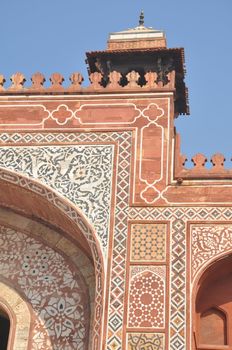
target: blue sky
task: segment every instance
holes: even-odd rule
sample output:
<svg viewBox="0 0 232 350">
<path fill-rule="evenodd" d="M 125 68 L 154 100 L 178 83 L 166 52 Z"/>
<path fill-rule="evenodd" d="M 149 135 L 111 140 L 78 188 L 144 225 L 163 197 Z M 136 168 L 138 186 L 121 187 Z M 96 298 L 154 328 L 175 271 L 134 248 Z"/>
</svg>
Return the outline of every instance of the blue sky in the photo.
<svg viewBox="0 0 232 350">
<path fill-rule="evenodd" d="M 140 9 L 144 9 L 145 15 L 145 25 L 165 30 L 169 47 L 184 47 L 185 51 L 187 72 L 186 81 L 189 91 L 191 116 L 187 117 L 181 116 L 176 122 L 177 130 L 181 133 L 182 143 L 182 151 L 190 157 L 199 151 L 209 156 L 217 152 L 224 153 L 229 160 L 232 155 L 232 113 L 230 103 L 232 101 L 231 90 L 232 70 L 231 66 L 232 58 L 232 23 L 231 19 L 232 11 L 232 0 L 164 0 L 160 1 L 150 0 L 141 1 L 137 0 L 91 0 L 87 1 L 79 0 L 0 0 L 1 24 L 1 64 L 0 71 L 8 80 L 12 73 L 20 71 L 29 79 L 34 72 L 41 71 L 49 79 L 50 74 L 57 71 L 63 74 L 66 79 L 74 71 L 80 71 L 87 80 L 85 61 L 85 51 L 105 50 L 108 33 L 137 26 Z"/>
</svg>

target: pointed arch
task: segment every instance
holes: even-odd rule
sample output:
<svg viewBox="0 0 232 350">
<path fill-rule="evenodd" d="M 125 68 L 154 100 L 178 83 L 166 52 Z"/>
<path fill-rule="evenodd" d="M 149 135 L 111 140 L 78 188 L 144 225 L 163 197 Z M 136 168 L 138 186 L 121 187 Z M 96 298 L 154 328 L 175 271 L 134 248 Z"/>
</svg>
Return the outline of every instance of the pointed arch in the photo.
<svg viewBox="0 0 232 350">
<path fill-rule="evenodd" d="M 12 350 L 24 350 L 28 348 L 28 342 L 30 330 L 31 318 L 31 314 L 28 305 L 18 293 L 3 282 L 0 282 L 0 308 L 3 309 L 8 316 L 10 321 L 10 329 L 7 349 Z"/>
<path fill-rule="evenodd" d="M 205 350 L 216 345 L 219 350 L 228 345 L 228 349 L 232 349 L 232 331 L 228 325 L 232 323 L 232 297 L 231 293 L 232 287 L 232 252 L 228 256 L 228 251 L 227 254 L 209 262 L 207 266 L 197 276 L 193 290 L 192 304 L 194 341 L 192 347 L 194 349 L 201 349 L 203 346 Z"/>
<path fill-rule="evenodd" d="M 105 275 L 104 270 L 104 262 L 101 247 L 93 227 L 88 221 L 83 213 L 74 205 L 68 200 L 49 187 L 36 180 L 28 178 L 12 171 L 0 168 L 0 206 L 11 209 L 16 212 L 50 225 L 59 231 L 61 231 L 79 247 L 94 263 L 96 284 L 95 297 L 95 306 L 92 337 L 92 348 L 97 350 L 101 348 L 102 327 L 102 323 Z"/>
<path fill-rule="evenodd" d="M 225 311 L 221 310 L 218 306 L 213 306 L 201 312 L 199 316 L 199 344 L 220 345 L 227 345 L 227 319 Z"/>
</svg>

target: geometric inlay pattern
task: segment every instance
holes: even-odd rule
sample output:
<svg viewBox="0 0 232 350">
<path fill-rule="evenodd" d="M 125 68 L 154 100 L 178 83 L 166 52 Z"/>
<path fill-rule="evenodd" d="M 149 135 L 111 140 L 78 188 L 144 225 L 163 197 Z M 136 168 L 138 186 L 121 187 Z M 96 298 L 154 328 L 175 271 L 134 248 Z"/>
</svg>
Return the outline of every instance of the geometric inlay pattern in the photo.
<svg viewBox="0 0 232 350">
<path fill-rule="evenodd" d="M 186 237 L 185 222 L 182 220 L 176 219 L 178 220 L 174 220 L 172 227 L 172 244 L 171 267 L 171 278 L 172 276 L 170 295 L 171 293 L 171 304 L 170 327 L 170 349 L 175 350 L 186 350 L 185 344 L 186 340 L 184 334 L 185 334 L 186 320 L 185 322 L 186 316 Z"/>
<path fill-rule="evenodd" d="M 172 350 L 185 350 L 191 347 L 188 343 L 186 348 L 186 306 L 187 302 L 186 289 L 186 222 L 191 221 L 217 221 L 216 226 L 219 221 L 232 221 L 232 209 L 229 207 L 217 207 L 213 206 L 211 207 L 163 207 L 157 208 L 131 207 L 129 210 L 129 220 L 150 220 L 154 221 L 159 220 L 170 220 L 172 228 L 171 233 L 171 272 L 170 276 L 171 280 L 170 301 L 170 324 L 169 329 L 170 339 L 168 348 Z"/>
<path fill-rule="evenodd" d="M 113 250 L 113 254 L 116 258 L 112 261 L 110 293 L 110 301 L 108 319 L 107 349 L 121 350 L 124 307 L 124 300 L 126 267 L 126 251 L 128 224 L 129 194 L 130 188 L 130 172 L 131 166 L 130 162 L 132 150 L 132 131 L 92 132 L 37 132 L 21 132 L 9 133 L 5 132 L 0 134 L 0 141 L 10 146 L 20 144 L 27 144 L 29 148 L 31 143 L 48 143 L 52 145 L 54 143 L 70 144 L 77 143 L 86 143 L 95 145 L 96 143 L 117 142 L 118 146 L 117 188 L 116 193 L 115 221 Z M 97 342 L 99 338 L 99 331 L 101 324 L 102 293 L 99 293 L 99 288 L 97 288 L 96 305 L 99 311 L 98 316 L 95 320 L 94 342 Z M 97 275 L 99 267 L 97 267 Z"/>
<path fill-rule="evenodd" d="M 71 146 L 54 146 L 0 147 L 0 166 L 39 180 L 59 192 L 80 208 L 94 226 L 104 248 L 107 248 L 110 210 L 113 156 L 114 145 L 73 145 Z"/>
<path fill-rule="evenodd" d="M 165 279 L 165 266 L 151 266 L 147 267 L 143 266 L 144 267 L 132 267 L 131 270 L 130 293 L 129 298 L 129 311 L 128 326 L 136 328 L 139 327 L 147 327 L 163 328 L 165 323 Z"/>
<path fill-rule="evenodd" d="M 137 223 L 136 224 L 132 224 L 131 229 L 131 262 L 143 262 L 147 261 L 152 262 L 164 262 L 166 257 L 166 244 L 167 224 L 156 223 L 158 224 L 145 223 L 141 224 Z"/>
<path fill-rule="evenodd" d="M 129 333 L 128 336 L 128 350 L 164 350 L 165 348 L 165 335 L 161 333 Z"/>
<path fill-rule="evenodd" d="M 232 251 L 232 225 L 226 225 L 216 224 L 212 225 L 206 224 L 205 225 L 201 224 L 202 225 L 191 225 L 191 258 L 192 276 L 192 280 L 199 270 L 201 268 L 207 263 L 207 264 L 213 259 L 223 253 L 228 251 Z"/>
<path fill-rule="evenodd" d="M 211 207 L 162 207 L 158 208 L 132 207 L 129 210 L 129 220 L 149 220 L 153 221 L 162 220 L 170 220 L 172 229 L 171 230 L 171 254 L 170 289 L 170 310 L 169 343 L 168 350 L 183 350 L 190 349 L 191 345 L 190 344 L 186 345 L 186 307 L 187 303 L 186 286 L 186 222 L 191 221 L 217 221 L 216 226 L 219 221 L 232 221 L 232 209 L 229 207 L 217 207 L 213 206 Z"/>
<path fill-rule="evenodd" d="M 17 289 L 22 293 L 25 299 L 32 307 L 33 312 L 32 319 L 32 336 L 30 340 L 30 349 L 36 350 L 65 349 L 78 349 L 83 350 L 88 348 L 89 314 L 89 302 L 88 293 L 82 277 L 79 271 L 68 264 L 62 256 L 57 252 L 43 243 L 23 233 L 7 227 L 0 226 L 0 276 L 11 283 Z"/>
<path fill-rule="evenodd" d="M 223 221 L 232 220 L 232 211 L 230 207 L 184 207 L 161 207 L 157 208 L 147 207 L 129 207 L 129 220 L 153 220 L 151 221 L 159 220 L 171 220 L 173 221 L 177 219 L 181 219 L 185 221 L 194 221 L 201 220 L 213 221 L 218 220 Z"/>
</svg>

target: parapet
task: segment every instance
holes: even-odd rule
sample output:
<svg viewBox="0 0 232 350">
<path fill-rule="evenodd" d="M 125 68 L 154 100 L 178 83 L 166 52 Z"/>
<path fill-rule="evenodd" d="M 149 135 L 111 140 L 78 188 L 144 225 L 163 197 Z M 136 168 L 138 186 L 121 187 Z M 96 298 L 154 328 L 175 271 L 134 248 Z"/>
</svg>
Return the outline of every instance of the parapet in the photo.
<svg viewBox="0 0 232 350">
<path fill-rule="evenodd" d="M 232 169 L 225 168 L 225 163 L 226 159 L 222 153 L 216 153 L 208 159 L 204 154 L 200 153 L 195 154 L 191 159 L 193 166 L 192 168 L 186 168 L 185 165 L 188 160 L 188 158 L 180 152 L 180 135 L 176 133 L 175 138 L 175 162 L 174 177 L 180 185 L 184 180 L 215 180 L 219 179 L 221 180 L 232 179 Z"/>
<path fill-rule="evenodd" d="M 18 72 L 12 75 L 10 79 L 12 84 L 8 87 L 4 87 L 6 80 L 4 76 L 0 74 L 0 94 L 21 94 L 19 93 L 36 94 L 44 93 L 48 94 L 59 93 L 59 94 L 76 93 L 99 92 L 116 91 L 121 92 L 129 90 L 127 89 L 141 91 L 146 90 L 146 91 L 155 89 L 156 90 L 165 89 L 169 91 L 171 90 L 175 91 L 175 71 L 166 72 L 166 74 L 159 78 L 159 73 L 150 71 L 141 76 L 139 72 L 132 70 L 124 76 L 119 72 L 113 71 L 108 74 L 107 79 L 99 72 L 90 73 L 89 77 L 90 85 L 86 87 L 82 87 L 83 76 L 77 72 L 71 74 L 69 78 L 71 84 L 67 87 L 63 87 L 64 77 L 59 73 L 53 73 L 49 79 L 51 84 L 47 87 L 44 85 L 46 80 L 45 77 L 42 73 L 38 72 L 32 75 L 31 79 L 31 85 L 25 87 L 26 78 L 22 73 Z M 143 82 L 140 81 L 142 77 Z"/>
</svg>

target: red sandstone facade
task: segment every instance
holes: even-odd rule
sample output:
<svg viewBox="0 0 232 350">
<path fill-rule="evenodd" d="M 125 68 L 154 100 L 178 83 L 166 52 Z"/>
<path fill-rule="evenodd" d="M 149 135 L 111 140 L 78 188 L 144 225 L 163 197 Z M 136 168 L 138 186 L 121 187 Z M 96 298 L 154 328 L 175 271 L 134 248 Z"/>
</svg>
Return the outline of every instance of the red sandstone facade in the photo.
<svg viewBox="0 0 232 350">
<path fill-rule="evenodd" d="M 63 76 L 57 73 L 51 75 L 49 88 L 44 86 L 45 77 L 39 73 L 32 75 L 31 84 L 26 85 L 24 76 L 20 73 L 12 74 L 10 87 L 5 87 L 5 78 L 0 75 L 0 223 L 1 227 L 0 282 L 0 316 L 10 319 L 10 331 L 7 349 L 71 349 L 148 350 L 232 349 L 231 324 L 232 320 L 231 283 L 232 221 L 232 171 L 223 169 L 224 157 L 219 154 L 212 156 L 212 169 L 205 168 L 205 155 L 198 154 L 193 157 L 193 169 L 185 169 L 185 157 L 180 152 L 180 139 L 174 128 L 174 118 L 181 114 L 188 114 L 187 94 L 184 82 L 184 49 L 167 49 L 164 33 L 146 28 L 142 23 L 135 29 L 111 35 L 106 51 L 87 53 L 90 86 L 82 87 L 82 75 L 74 72 L 70 77 L 71 85 L 63 87 Z"/>
</svg>

